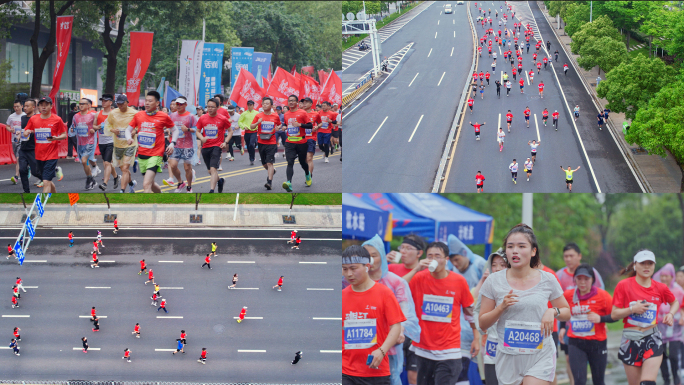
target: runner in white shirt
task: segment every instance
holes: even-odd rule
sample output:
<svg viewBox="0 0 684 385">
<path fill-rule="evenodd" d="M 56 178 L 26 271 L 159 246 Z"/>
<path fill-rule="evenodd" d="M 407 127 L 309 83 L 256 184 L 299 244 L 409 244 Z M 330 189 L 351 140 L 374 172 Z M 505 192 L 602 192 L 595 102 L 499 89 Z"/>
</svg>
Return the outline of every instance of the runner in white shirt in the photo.
<svg viewBox="0 0 684 385">
<path fill-rule="evenodd" d="M 530 159 L 529 156 L 524 164 L 524 171 L 526 172 L 527 176 L 527 181 L 529 182 L 530 177 L 532 173 L 533 163 Z"/>
<path fill-rule="evenodd" d="M 230 161 L 234 161 L 233 146 L 234 144 L 241 152 L 241 154 L 244 154 L 244 148 L 241 143 L 242 139 L 242 131 L 238 123 L 240 116 L 239 112 L 236 112 L 234 107 L 231 104 L 228 108 L 228 112 L 230 116 L 231 122 L 231 129 L 233 130 L 233 134 L 229 143 L 228 144 L 228 154 L 226 154 L 226 158 Z"/>
<path fill-rule="evenodd" d="M 17 184 L 17 180 L 19 180 L 19 165 L 18 158 L 19 160 L 20 138 L 22 129 L 21 126 L 21 116 L 27 115 L 22 111 L 23 106 L 20 100 L 15 100 L 13 106 L 14 112 L 8 118 L 6 122 L 7 130 L 12 133 L 12 147 L 14 155 L 17 160 L 15 170 L 15 176 L 12 177 L 11 180 L 13 184 Z"/>
<path fill-rule="evenodd" d="M 517 185 L 517 174 L 519 165 L 516 160 L 517 159 L 513 159 L 513 161 L 509 166 L 509 170 L 511 171 L 512 179 L 515 185 L 516 183 Z"/>
<path fill-rule="evenodd" d="M 500 153 L 503 149 L 504 141 L 504 139 L 506 135 L 504 131 L 503 133 L 503 128 L 500 128 L 498 133 L 498 137 L 497 140 L 499 144 L 500 148 Z"/>
<path fill-rule="evenodd" d="M 540 141 L 538 142 L 535 140 L 530 141 L 532 142 L 528 141 L 528 145 L 530 145 L 531 149 L 531 158 L 533 163 L 535 162 L 537 153 L 537 148 L 540 144 Z"/>
</svg>

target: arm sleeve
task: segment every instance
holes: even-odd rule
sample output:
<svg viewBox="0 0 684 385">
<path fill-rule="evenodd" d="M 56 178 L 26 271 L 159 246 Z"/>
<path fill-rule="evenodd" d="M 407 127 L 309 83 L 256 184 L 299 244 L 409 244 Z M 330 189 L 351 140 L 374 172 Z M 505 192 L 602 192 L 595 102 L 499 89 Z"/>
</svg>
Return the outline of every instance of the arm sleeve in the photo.
<svg viewBox="0 0 684 385">
<path fill-rule="evenodd" d="M 610 313 L 609 313 L 605 315 L 600 317 L 600 322 L 603 323 L 613 323 L 617 321 L 615 320 L 613 320 Z"/>
<path fill-rule="evenodd" d="M 179 133 L 178 127 L 176 127 L 175 125 L 171 127 L 171 141 L 173 142 L 177 141 Z"/>
</svg>

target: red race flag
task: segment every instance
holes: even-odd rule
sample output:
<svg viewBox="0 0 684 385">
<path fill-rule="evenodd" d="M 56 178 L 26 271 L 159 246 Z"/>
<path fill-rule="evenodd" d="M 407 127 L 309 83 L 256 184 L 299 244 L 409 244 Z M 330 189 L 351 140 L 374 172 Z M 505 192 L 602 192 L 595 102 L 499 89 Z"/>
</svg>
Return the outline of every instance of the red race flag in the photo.
<svg viewBox="0 0 684 385">
<path fill-rule="evenodd" d="M 268 89 L 270 82 L 267 78 L 262 76 L 262 84 L 263 84 L 262 88 L 264 91 Z"/>
<path fill-rule="evenodd" d="M 319 70 L 318 73 L 319 84 L 320 84 L 324 85 L 326 82 L 329 75 L 328 73 L 323 70 Z"/>
<path fill-rule="evenodd" d="M 252 100 L 255 104 L 254 108 L 257 110 L 261 107 L 261 103 L 264 93 L 263 89 L 258 84 L 252 73 L 243 68 L 241 68 L 238 76 L 235 82 L 230 95 L 230 100 L 234 101 L 239 107 L 247 109 L 247 101 Z"/>
<path fill-rule="evenodd" d="M 321 101 L 327 101 L 333 104 L 337 103 L 341 108 L 342 98 L 342 87 L 341 80 L 334 70 L 332 70 L 329 76 L 321 94 Z"/>
<path fill-rule="evenodd" d="M 318 104 L 320 97 L 321 88 L 319 84 L 316 80 L 309 76 L 302 74 L 301 77 L 299 94 L 301 99 L 308 97 L 312 99 L 314 108 Z"/>
<path fill-rule="evenodd" d="M 269 85 L 272 80 L 272 72 L 271 65 L 269 62 L 269 70 L 267 80 L 268 78 Z"/>
<path fill-rule="evenodd" d="M 72 32 L 73 20 L 73 16 L 58 16 L 56 24 L 56 29 L 57 55 L 53 78 L 53 86 L 48 96 L 53 100 L 52 109 L 52 113 L 57 115 L 56 103 L 55 98 L 60 87 L 64 67 L 68 55 Z"/>
<path fill-rule="evenodd" d="M 275 105 L 286 106 L 288 96 L 294 94 L 299 98 L 299 88 L 295 77 L 286 71 L 279 67 L 278 66 L 266 92 L 266 95 L 271 96 L 274 100 Z"/>
<path fill-rule="evenodd" d="M 293 66 L 290 72 L 293 75 L 297 74 L 296 73 L 296 65 L 293 65 Z"/>
<path fill-rule="evenodd" d="M 153 36 L 153 32 L 130 32 L 130 54 L 128 62 L 127 71 L 126 92 L 128 100 L 138 106 L 140 93 L 140 84 L 148 68 L 151 58 Z"/>
<path fill-rule="evenodd" d="M 314 70 L 314 66 L 306 66 L 301 68 L 301 73 L 306 75 L 309 76 L 313 76 L 315 72 Z"/>
</svg>

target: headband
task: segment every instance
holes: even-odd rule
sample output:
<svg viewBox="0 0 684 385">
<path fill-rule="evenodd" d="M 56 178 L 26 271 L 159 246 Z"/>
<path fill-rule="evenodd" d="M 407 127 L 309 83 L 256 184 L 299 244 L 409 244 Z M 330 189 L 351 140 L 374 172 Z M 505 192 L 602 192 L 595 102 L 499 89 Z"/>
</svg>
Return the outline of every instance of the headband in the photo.
<svg viewBox="0 0 684 385">
<path fill-rule="evenodd" d="M 342 257 L 342 264 L 357 264 L 355 263 L 364 264 L 370 264 L 370 258 L 363 256 L 358 256 L 354 256 L 346 257 Z"/>
<path fill-rule="evenodd" d="M 403 245 L 404 243 L 412 246 L 419 250 L 423 250 L 423 247 L 417 242 L 410 238 L 404 238 L 404 240 L 402 242 Z"/>
</svg>

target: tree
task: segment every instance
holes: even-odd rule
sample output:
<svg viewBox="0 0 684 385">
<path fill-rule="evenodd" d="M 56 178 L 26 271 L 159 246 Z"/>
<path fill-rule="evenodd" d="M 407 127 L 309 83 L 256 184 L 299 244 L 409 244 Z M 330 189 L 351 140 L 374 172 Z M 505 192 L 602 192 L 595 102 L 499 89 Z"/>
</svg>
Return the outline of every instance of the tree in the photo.
<svg viewBox="0 0 684 385">
<path fill-rule="evenodd" d="M 664 36 L 666 32 L 669 28 L 670 12 L 665 10 L 664 5 L 667 3 L 664 1 L 635 1 L 634 3 L 637 8 L 637 19 L 640 23 L 639 31 L 647 35 L 649 40 L 649 58 L 652 54 L 652 41 L 654 36 L 659 37 Z"/>
<path fill-rule="evenodd" d="M 106 52 L 105 57 L 107 65 L 105 79 L 104 93 L 114 94 L 116 91 L 116 72 L 118 60 L 117 56 L 122 45 L 125 34 L 125 25 L 128 14 L 129 5 L 127 1 L 123 1 L 120 5 L 113 2 L 107 2 L 99 3 L 104 21 L 104 30 L 101 34 Z M 112 26 L 109 21 L 114 18 L 119 9 L 121 12 L 117 24 L 117 37 L 112 42 L 111 35 Z"/>
<path fill-rule="evenodd" d="M 607 107 L 614 112 L 624 112 L 627 119 L 634 120 L 639 110 L 645 107 L 661 88 L 675 80 L 675 70 L 658 58 L 649 59 L 640 53 L 637 57 L 628 62 L 624 62 L 611 70 L 597 88 L 597 93 L 600 98 L 608 99 Z"/>
<path fill-rule="evenodd" d="M 668 52 L 676 57 L 676 59 L 680 64 L 684 58 L 684 12 L 679 11 L 677 12 L 672 12 L 673 16 L 671 27 L 665 31 L 666 45 L 665 47 Z"/>
<path fill-rule="evenodd" d="M 637 22 L 636 15 L 637 10 L 634 8 L 633 1 L 595 1 L 593 7 L 593 12 L 595 16 L 605 15 L 612 20 L 615 26 L 626 32 L 627 40 L 627 48 L 629 51 L 630 43 L 630 30 L 638 29 L 639 22 Z"/>
<path fill-rule="evenodd" d="M 597 38 L 608 37 L 617 41 L 622 42 L 622 37 L 613 25 L 611 20 L 606 16 L 602 16 L 598 18 L 595 18 L 593 22 L 584 24 L 576 33 L 572 34 L 571 51 L 575 54 L 579 54 L 583 44 L 591 38 Z M 566 29 L 570 27 L 569 24 Z"/>
<path fill-rule="evenodd" d="M 646 106 L 638 111 L 625 138 L 630 143 L 635 143 L 656 155 L 666 156 L 665 148 L 670 151 L 678 162 L 682 175 L 682 182 L 679 190 L 684 193 L 684 98 L 681 97 L 684 93 L 684 69 L 678 81 L 673 81 L 661 88 L 650 100 Z M 655 61 L 661 61 L 658 59 L 651 59 Z"/>
<path fill-rule="evenodd" d="M 2 10 L 0 13 L 0 39 L 3 39 L 11 37 L 10 30 L 12 25 L 26 22 L 27 16 L 25 12 L 17 1 L 1 0 L 0 3 Z"/>
<path fill-rule="evenodd" d="M 567 34 L 572 37 L 574 37 L 574 34 L 582 28 L 587 23 L 589 23 L 590 15 L 590 7 L 586 4 L 581 4 L 574 3 L 566 5 L 566 16 L 564 19 L 566 23 L 565 29 Z"/>
<path fill-rule="evenodd" d="M 41 83 L 43 71 L 49 57 L 54 53 L 56 44 L 56 25 L 57 17 L 63 15 L 71 6 L 74 2 L 73 0 L 67 1 L 56 11 L 55 0 L 49 0 L 48 13 L 44 14 L 41 5 L 42 1 L 34 1 L 32 5 L 34 13 L 34 30 L 30 40 L 33 58 L 33 73 L 31 85 L 31 96 L 36 98 L 40 96 Z M 47 17 L 50 31 L 47 41 L 42 50 L 40 56 L 38 53 L 38 40 L 41 24 L 41 17 Z"/>
<path fill-rule="evenodd" d="M 341 4 L 342 12 L 345 16 L 346 19 L 346 14 L 350 12 L 354 14 L 355 15 L 359 12 L 363 10 L 363 2 L 361 1 L 342 1 Z"/>
<path fill-rule="evenodd" d="M 586 41 L 579 52 L 580 56 L 577 61 L 580 66 L 585 70 L 589 70 L 598 65 L 599 76 L 602 67 L 606 74 L 621 63 L 629 61 L 629 56 L 624 43 L 605 36 L 601 38 L 591 38 Z"/>
</svg>

